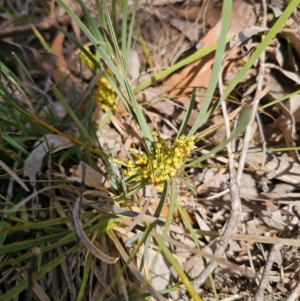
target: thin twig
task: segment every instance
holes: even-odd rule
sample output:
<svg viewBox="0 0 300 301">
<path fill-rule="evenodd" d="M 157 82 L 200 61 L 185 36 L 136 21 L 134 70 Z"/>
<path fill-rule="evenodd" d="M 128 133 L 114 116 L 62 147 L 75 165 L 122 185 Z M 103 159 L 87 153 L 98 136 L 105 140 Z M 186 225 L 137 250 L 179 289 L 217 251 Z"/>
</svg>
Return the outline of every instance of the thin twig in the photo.
<svg viewBox="0 0 300 301">
<path fill-rule="evenodd" d="M 80 239 L 79 235 L 76 230 L 76 262 L 75 266 L 76 276 L 75 280 L 76 284 L 76 288 L 77 290 L 75 295 L 77 295 L 81 283 L 80 274 L 80 247 L 79 249 L 80 243 Z M 78 203 L 78 208 L 74 208 L 74 214 L 73 219 L 75 230 L 76 228 L 76 215 L 78 218 L 80 224 L 80 212 L 82 204 L 82 200 L 84 191 L 85 183 L 85 176 L 86 168 L 84 164 L 82 166 L 82 181 L 80 187 L 80 196 L 78 200 L 79 204 Z"/>
<path fill-rule="evenodd" d="M 50 146 L 50 149 L 47 155 L 47 161 L 48 169 L 47 174 L 48 184 L 51 188 L 52 184 L 52 168 L 51 164 L 52 160 L 52 151 L 54 147 L 54 146 L 52 143 Z M 55 202 L 53 202 L 55 195 L 54 191 L 52 188 L 49 192 L 50 196 L 49 213 L 49 218 L 51 221 L 54 217 L 53 204 Z"/>
<path fill-rule="evenodd" d="M 227 298 L 219 300 L 222 301 L 232 301 L 247 300 L 246 297 L 250 297 L 249 294 L 248 294 L 245 292 L 241 293 L 243 294 L 236 294 Z"/>
<path fill-rule="evenodd" d="M 217 249 L 214 255 L 218 257 L 222 256 L 223 255 L 225 250 L 232 235 L 232 229 L 234 229 L 239 217 L 239 213 L 236 209 L 235 211 L 232 210 L 231 216 L 222 235 L 219 240 L 218 243 Z M 215 261 L 211 261 L 209 264 L 202 272 L 198 277 L 194 279 L 193 284 L 196 287 L 200 287 L 204 282 L 217 266 L 219 264 Z M 230 187 L 231 191 L 236 191 L 237 184 L 236 181 L 231 180 Z M 235 200 L 236 196 L 234 196 Z"/>
<path fill-rule="evenodd" d="M 274 261 L 279 254 L 281 247 L 280 245 L 274 245 L 271 249 L 268 259 L 264 267 L 263 275 L 262 276 L 257 292 L 255 296 L 254 301 L 261 301 L 265 300 L 264 296 L 264 292 L 267 285 L 269 281 L 269 277 L 272 266 L 274 262 Z"/>
<path fill-rule="evenodd" d="M 266 158 L 267 148 L 267 144 L 264 133 L 263 128 L 263 127 L 260 116 L 258 112 L 256 112 L 256 118 L 262 141 L 262 158 L 261 169 L 264 169 L 265 167 Z"/>
<path fill-rule="evenodd" d="M 22 26 L 20 26 L 12 28 L 8 28 L 4 30 L 0 31 L 0 38 L 4 38 L 12 36 L 16 36 L 32 31 L 33 29 L 34 28 L 40 31 L 41 30 L 47 30 L 54 27 L 58 24 L 63 25 L 65 25 L 71 22 L 72 18 L 68 15 L 65 15 L 60 17 L 51 19 L 47 19 L 39 23 L 35 24 L 30 24 Z"/>
<path fill-rule="evenodd" d="M 220 197 L 225 195 L 229 193 L 229 189 L 228 188 L 218 193 L 208 197 L 205 198 L 208 200 L 212 200 L 220 198 Z"/>
<path fill-rule="evenodd" d="M 238 183 L 235 169 L 234 156 L 232 152 L 232 146 L 230 142 L 227 146 L 228 159 L 229 171 L 229 182 L 228 184 L 230 193 L 231 201 L 231 215 L 226 226 L 224 231 L 218 242 L 216 251 L 214 255 L 218 257 L 223 256 L 226 248 L 232 236 L 235 227 L 238 221 L 240 215 L 241 209 L 239 191 L 239 185 Z M 223 93 L 222 70 L 220 70 L 218 84 L 219 84 L 220 100 L 222 108 L 227 138 L 229 138 L 231 134 L 230 128 L 230 124 L 227 112 L 226 103 Z M 195 287 L 199 287 L 207 278 L 213 271 L 217 267 L 218 263 L 215 261 L 211 261 L 207 267 L 203 270 L 199 277 L 195 278 L 193 283 Z"/>
<path fill-rule="evenodd" d="M 248 148 L 249 148 L 251 132 L 254 121 L 256 116 L 257 110 L 262 94 L 263 80 L 265 69 L 264 62 L 265 64 L 265 51 L 263 51 L 259 59 L 260 64 L 259 71 L 257 78 L 257 87 L 256 91 L 252 105 L 252 111 L 249 123 L 245 131 L 243 148 L 241 154 L 239 162 L 239 165 L 237 173 L 237 180 L 240 185 L 240 183 L 243 172 L 247 154 Z M 263 8 L 263 17 L 262 26 L 265 27 L 266 25 L 266 13 L 267 11 L 266 6 L 266 2 L 262 0 Z"/>
<path fill-rule="evenodd" d="M 33 288 L 36 281 L 35 278 L 34 274 L 37 268 L 37 258 L 39 254 L 40 256 L 40 250 L 38 247 L 34 247 L 31 252 L 32 256 L 29 269 L 28 270 L 28 285 L 26 293 L 26 300 L 29 301 L 33 300 Z"/>
<path fill-rule="evenodd" d="M 23 181 L 14 171 L 15 170 L 18 168 L 18 163 L 16 160 L 13 167 L 13 169 L 12 169 L 8 166 L 1 160 L 0 161 L 0 167 L 6 171 L 10 176 L 9 185 L 7 191 L 7 197 L 10 201 L 12 199 L 13 195 L 13 185 L 15 180 L 25 191 L 29 192 L 29 190 L 28 188 Z"/>
<path fill-rule="evenodd" d="M 240 183 L 243 172 L 250 141 L 251 130 L 254 122 L 255 118 L 257 119 L 261 134 L 263 142 L 262 164 L 262 168 L 264 167 L 266 158 L 266 145 L 260 120 L 257 110 L 262 94 L 263 80 L 265 69 L 264 62 L 265 64 L 265 51 L 263 51 L 259 59 L 260 65 L 259 72 L 257 78 L 257 87 L 252 106 L 252 111 L 249 123 L 245 131 L 243 148 L 240 156 L 239 165 L 237 173 L 237 180 L 239 185 Z M 267 8 L 265 0 L 262 1 L 263 11 L 263 16 L 262 27 L 266 27 L 266 18 Z M 247 245 L 247 250 L 249 257 L 250 261 L 250 250 L 247 242 L 246 247 Z M 260 284 L 262 291 L 262 295 L 265 288 L 262 288 L 262 283 Z M 243 231 L 245 232 L 245 227 L 243 227 Z M 253 265 L 251 269 L 253 270 Z M 251 265 L 251 260 L 250 263 Z"/>
<path fill-rule="evenodd" d="M 70 301 L 75 301 L 76 296 L 75 293 L 72 277 L 72 256 L 68 253 L 68 249 L 65 247 L 64 246 L 64 251 L 66 258 L 66 267 L 67 267 L 65 275 L 67 280 L 69 291 L 69 295 Z"/>
<path fill-rule="evenodd" d="M 286 300 L 287 301 L 295 301 L 299 299 L 297 299 L 300 295 L 300 282 L 298 282 L 297 285 L 290 295 Z"/>
<path fill-rule="evenodd" d="M 102 288 L 100 292 L 99 293 L 99 297 L 103 292 L 105 288 L 108 295 L 109 295 L 112 300 L 116 299 L 116 297 L 112 290 L 108 284 L 106 280 L 106 278 L 102 277 L 107 275 L 103 275 L 102 268 L 102 262 L 100 267 L 95 263 L 96 259 L 95 257 L 95 259 L 92 263 L 92 264 L 91 268 L 101 288 Z M 97 301 L 99 299 L 98 297 Z"/>
</svg>

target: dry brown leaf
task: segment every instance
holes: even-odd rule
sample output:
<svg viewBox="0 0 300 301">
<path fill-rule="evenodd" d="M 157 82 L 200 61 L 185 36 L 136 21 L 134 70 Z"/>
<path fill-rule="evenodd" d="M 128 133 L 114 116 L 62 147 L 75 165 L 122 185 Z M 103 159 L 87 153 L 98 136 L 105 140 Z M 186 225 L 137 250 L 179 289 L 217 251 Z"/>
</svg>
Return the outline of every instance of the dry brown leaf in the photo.
<svg viewBox="0 0 300 301">
<path fill-rule="evenodd" d="M 270 179 L 276 178 L 277 179 L 287 183 L 298 185 L 300 184 L 300 167 L 298 163 L 293 163 L 281 158 L 271 154 L 266 154 L 266 163 L 264 169 L 265 169 L 267 178 Z M 246 163 L 250 166 L 257 169 L 261 168 L 262 157 L 262 153 L 249 153 L 247 156 Z"/>
<path fill-rule="evenodd" d="M 300 95 L 295 95 L 291 97 L 290 97 L 288 101 L 287 105 L 292 115 L 296 121 L 299 121 L 300 119 Z"/>
<path fill-rule="evenodd" d="M 119 258 L 115 258 L 108 255 L 103 252 L 94 245 L 88 238 L 82 228 L 80 223 L 80 199 L 78 198 L 75 203 L 74 208 L 74 214 L 73 216 L 75 229 L 78 236 L 80 240 L 87 249 L 95 256 L 100 260 L 108 264 L 113 264 L 117 262 Z"/>
<path fill-rule="evenodd" d="M 288 71 L 274 64 L 268 63 L 266 63 L 265 66 L 267 68 L 274 69 L 279 71 L 285 76 L 289 79 L 290 79 L 296 83 L 296 84 L 300 85 L 300 76 L 295 72 Z"/>
<path fill-rule="evenodd" d="M 206 6 L 202 5 L 202 7 L 196 7 L 180 9 L 176 9 L 175 7 L 171 6 L 169 6 L 172 11 L 174 11 L 177 15 L 190 21 L 195 21 L 207 24 L 210 28 L 212 27 L 219 21 L 222 7 L 220 5 L 218 6 Z"/>
<path fill-rule="evenodd" d="M 164 204 L 160 213 L 160 217 L 167 217 L 169 214 L 169 206 L 168 204 Z M 195 219 L 189 214 L 189 212 L 184 209 L 183 208 L 184 215 L 185 213 L 185 217 L 191 225 L 195 223 Z M 177 209 L 175 209 L 173 213 L 172 219 L 173 217 L 174 221 L 176 219 L 181 219 L 181 217 Z M 158 206 L 158 204 L 152 203 L 149 205 L 149 209 L 155 212 Z"/>
<path fill-rule="evenodd" d="M 272 9 L 273 12 L 275 17 L 278 18 L 282 13 L 285 7 L 286 2 L 283 0 L 272 0 L 268 3 L 268 7 Z"/>
<path fill-rule="evenodd" d="M 41 142 L 30 154 L 24 163 L 24 177 L 28 176 L 32 185 L 35 186 L 36 175 L 40 172 L 44 158 L 48 152 L 54 153 L 64 149 L 72 147 L 75 144 L 66 138 L 59 135 L 49 134 L 40 140 Z"/>
<path fill-rule="evenodd" d="M 41 288 L 43 287 L 39 285 L 37 281 L 35 281 L 33 285 L 33 289 L 34 293 L 37 297 L 40 300 L 47 301 L 51 301 L 51 299 L 49 298 L 47 293 L 44 288 Z"/>
<path fill-rule="evenodd" d="M 79 164 L 70 168 L 70 172 L 73 174 L 68 178 L 68 180 L 75 181 L 80 183 L 84 180 L 84 182 L 87 186 L 96 188 L 97 189 L 103 192 L 108 193 L 110 193 L 103 186 L 104 175 L 100 172 L 91 167 L 85 163 L 81 161 Z M 85 172 L 84 179 L 82 177 L 82 168 L 83 164 L 85 167 Z"/>
<path fill-rule="evenodd" d="M 196 219 L 199 229 L 201 229 L 203 231 L 211 231 L 212 229 L 208 226 L 206 221 L 200 216 L 201 215 L 196 213 L 195 215 Z M 207 236 L 205 236 L 205 239 L 209 242 L 211 241 L 211 237 Z"/>
<path fill-rule="evenodd" d="M 204 267 L 204 262 L 202 258 L 200 256 L 194 255 L 187 260 L 184 265 L 184 270 L 191 279 L 198 277 L 203 270 L 205 266 Z"/>
<path fill-rule="evenodd" d="M 284 225 L 280 222 L 276 220 L 273 219 L 273 218 L 266 216 L 264 216 L 261 218 L 264 223 L 268 226 L 268 229 L 275 229 L 279 231 L 283 231 L 284 229 Z"/>
<path fill-rule="evenodd" d="M 33 71 L 48 72 L 52 66 L 56 58 L 53 54 L 38 51 L 33 48 L 22 46 L 18 44 L 1 40 L 0 41 L 0 60 L 4 62 L 8 67 L 16 67 L 19 65 L 15 57 L 16 56 L 22 61 L 29 72 Z"/>
<path fill-rule="evenodd" d="M 239 46 L 248 39 L 254 35 L 255 35 L 258 33 L 263 32 L 268 30 L 268 28 L 265 28 L 257 26 L 254 26 L 247 28 L 240 33 L 235 36 L 234 39 L 229 42 L 230 50 Z M 246 44 L 244 47 L 246 47 L 248 48 Z M 248 50 L 247 52 L 250 50 L 248 49 L 246 50 Z"/>
<path fill-rule="evenodd" d="M 102 289 L 106 289 L 107 293 L 110 297 L 113 300 L 117 299 L 116 298 L 115 294 L 113 293 L 112 289 L 108 284 L 106 281 L 106 279 L 103 279 L 103 275 L 100 271 L 100 268 L 98 263 L 96 264 L 95 262 L 97 261 L 95 257 L 95 260 L 92 262 L 91 269 L 97 279 L 97 280 L 101 285 L 104 288 Z"/>
<path fill-rule="evenodd" d="M 288 24 L 287 24 L 290 29 L 294 29 L 294 31 L 283 31 L 278 34 L 278 37 L 286 39 L 291 46 L 295 49 L 299 57 L 300 55 L 300 35 L 299 22 L 299 18 L 292 18 L 294 19 L 289 19 Z"/>
<path fill-rule="evenodd" d="M 137 24 L 136 29 L 136 36 L 143 39 L 146 42 L 149 54 L 146 54 L 141 42 L 136 43 L 135 49 L 139 55 L 142 67 L 148 64 L 153 68 L 165 68 L 175 63 L 183 53 L 189 49 L 197 40 L 201 30 L 200 26 L 195 26 L 193 22 L 189 22 L 180 18 L 168 7 L 164 7 L 158 10 L 150 8 L 146 10 L 143 8 L 138 11 L 135 23 Z"/>
<path fill-rule="evenodd" d="M 279 130 L 282 132 L 283 138 L 284 138 L 286 147 L 295 147 L 296 145 L 296 121 L 293 115 L 292 113 L 291 115 L 290 109 L 281 102 L 280 102 L 276 104 L 276 106 L 280 110 L 281 114 L 280 115 L 272 124 L 268 125 L 268 130 L 272 130 L 276 131 Z M 299 154 L 297 150 L 289 150 L 289 154 L 294 161 L 299 163 L 300 162 L 300 158 Z M 270 90 L 268 95 L 271 100 L 275 100 L 275 97 L 273 97 L 273 94 Z"/>
<path fill-rule="evenodd" d="M 298 247 L 300 247 L 300 240 L 296 239 L 282 238 L 270 237 L 264 236 L 260 236 L 256 234 L 233 234 L 232 239 L 237 240 L 242 240 L 250 242 L 262 243 L 263 244 L 282 245 Z"/>
<path fill-rule="evenodd" d="M 170 270 L 170 266 L 162 255 L 156 251 L 150 248 L 149 248 L 146 253 L 147 253 L 146 259 L 147 269 L 148 267 L 150 274 L 151 272 L 151 282 L 153 286 L 156 290 L 160 290 L 164 289 L 170 285 L 171 274 Z"/>
<path fill-rule="evenodd" d="M 229 262 L 222 258 L 214 256 L 212 251 L 209 247 L 205 247 L 203 251 L 196 248 L 194 242 L 185 236 L 184 231 L 176 225 L 172 224 L 169 229 L 172 233 L 173 231 L 173 236 L 176 237 L 175 233 L 181 235 L 184 237 L 184 241 L 182 242 L 170 237 L 164 237 L 163 239 L 168 243 L 176 247 L 176 249 L 182 249 L 186 250 L 190 253 L 194 254 L 200 257 L 204 257 L 210 259 L 228 267 L 233 268 L 242 272 L 245 277 L 254 278 L 254 274 L 250 271 L 246 269 L 235 264 Z M 147 221 L 158 224 L 159 219 L 154 218 L 150 216 L 145 215 L 144 217 Z M 127 236 L 126 229 L 117 226 L 113 229 Z M 158 238 L 162 239 L 162 235 L 156 231 L 152 231 L 150 235 Z M 126 225 L 130 225 L 131 222 L 127 219 L 117 219 Z M 159 224 L 163 227 L 164 222 Z M 116 208 L 118 213 L 122 212 Z M 103 204 L 100 204 L 101 207 L 104 207 Z"/>
<path fill-rule="evenodd" d="M 214 54 L 212 53 L 205 57 L 185 67 L 179 73 L 175 73 L 168 77 L 157 89 L 160 93 L 164 93 L 169 92 L 170 97 L 171 96 L 186 94 L 191 93 L 195 87 L 206 87 L 208 86 L 211 73 L 211 68 L 214 58 Z M 233 6 L 230 28 L 228 34 L 229 35 L 237 34 L 246 29 L 255 25 L 256 21 L 256 15 L 252 6 L 244 2 L 236 1 Z M 221 29 L 221 21 L 218 21 L 214 27 L 210 29 L 206 35 L 199 41 L 197 49 L 206 48 L 214 44 L 218 41 Z M 232 52 L 230 53 L 231 59 L 233 58 Z"/>
<path fill-rule="evenodd" d="M 60 83 L 64 81 L 66 81 L 68 85 L 72 85 L 72 84 L 75 80 L 68 67 L 64 57 L 63 48 L 64 50 L 63 45 L 65 37 L 63 33 L 62 32 L 58 32 L 55 37 L 53 41 L 51 46 L 51 50 L 52 54 L 56 55 L 57 59 L 56 64 L 56 68 L 53 69 L 53 73 L 52 74 L 53 78 L 56 83 Z"/>
</svg>

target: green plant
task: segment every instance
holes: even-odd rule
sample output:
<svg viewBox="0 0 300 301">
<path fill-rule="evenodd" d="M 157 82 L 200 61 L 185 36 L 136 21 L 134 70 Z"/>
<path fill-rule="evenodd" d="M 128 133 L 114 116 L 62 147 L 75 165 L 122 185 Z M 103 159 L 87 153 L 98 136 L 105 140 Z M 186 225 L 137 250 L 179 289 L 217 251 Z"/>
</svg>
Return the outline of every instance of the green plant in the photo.
<svg viewBox="0 0 300 301">
<path fill-rule="evenodd" d="M 33 148 L 32 142 L 55 132 L 73 142 L 74 146 L 63 153 L 48 154 L 47 169 L 54 170 L 52 177 L 46 178 L 45 173 L 36 181 L 23 181 L 25 186 L 33 184 L 34 192 L 27 196 L 27 190 L 17 192 L 12 200 L 4 189 L 9 183 L 9 177 L 19 180 L 17 167 L 10 174 L 2 168 L 3 184 L 0 198 L 3 202 L 0 241 L 1 269 L 28 265 L 37 256 L 37 268 L 33 275 L 36 280 L 44 279 L 52 273 L 58 273 L 68 268 L 72 271 L 67 280 L 72 284 L 76 273 L 83 275 L 83 280 L 78 288 L 77 300 L 83 300 L 92 272 L 99 261 L 81 245 L 77 241 L 76 233 L 72 228 L 72 218 L 64 214 L 64 209 L 71 213 L 75 201 L 80 197 L 84 198 L 81 219 L 84 231 L 90 240 L 103 242 L 102 246 L 106 244 L 120 256 L 122 249 L 115 249 L 115 238 L 110 232 L 115 230 L 125 236 L 125 225 L 138 224 L 138 231 L 127 240 L 126 246 L 131 248 L 130 257 L 123 256 L 120 262 L 121 269 L 116 274 L 112 267 L 109 271 L 113 276 L 110 283 L 100 295 L 101 301 L 108 297 L 115 300 L 135 300 L 150 297 L 159 298 L 184 284 L 188 292 L 194 300 L 201 300 L 190 280 L 177 262 L 169 246 L 165 241 L 173 219 L 173 214 L 177 209 L 184 226 L 184 232 L 192 238 L 199 250 L 200 246 L 195 229 L 186 216 L 182 207 L 178 201 L 182 183 L 195 193 L 195 189 L 182 178 L 185 170 L 191 167 L 201 169 L 201 163 L 224 149 L 226 145 L 242 134 L 249 121 L 251 108 L 245 106 L 240 115 L 236 128 L 230 137 L 217 145 L 206 155 L 200 155 L 196 147 L 203 137 L 197 137 L 198 131 L 220 104 L 212 100 L 216 87 L 226 44 L 232 38 L 225 38 L 229 26 L 232 1 L 224 1 L 222 20 L 222 30 L 219 41 L 216 45 L 200 51 L 183 60 L 134 87 L 130 83 L 127 61 L 132 42 L 133 29 L 138 3 L 133 6 L 133 12 L 128 22 L 128 1 L 122 1 L 122 11 L 123 15 L 121 38 L 116 35 L 116 11 L 117 1 L 112 1 L 112 13 L 108 9 L 106 1 L 96 1 L 101 27 L 98 26 L 83 3 L 79 1 L 84 14 L 84 22 L 61 0 L 56 1 L 67 12 L 95 48 L 95 56 L 85 47 L 63 28 L 57 27 L 81 50 L 83 63 L 94 70 L 95 76 L 99 76 L 88 103 L 93 104 L 93 97 L 101 102 L 102 109 L 107 112 L 101 123 L 101 129 L 111 121 L 113 113 L 118 104 L 117 99 L 121 101 L 134 122 L 141 142 L 135 150 L 130 151 L 121 143 L 121 148 L 127 156 L 128 160 L 117 159 L 113 148 L 108 153 L 98 141 L 92 121 L 92 109 L 88 108 L 83 118 L 77 108 L 72 108 L 67 101 L 67 96 L 61 87 L 52 87 L 53 94 L 67 112 L 66 123 L 60 124 L 49 112 L 47 121 L 40 118 L 28 98 L 36 98 L 18 76 L 1 63 L 1 76 L 0 97 L 6 105 L 0 106 L 1 122 L 1 139 L 0 152 L 2 160 L 11 167 L 23 164 Z M 145 113 L 146 108 L 141 106 L 136 99 L 136 94 L 175 71 L 215 50 L 215 61 L 209 86 L 200 111 L 193 127 L 188 130 L 187 123 L 195 104 L 195 95 L 192 95 L 182 125 L 174 138 L 164 139 L 157 132 L 153 132 L 148 124 L 149 120 Z M 160 251 L 174 268 L 179 276 L 178 282 L 162 291 L 156 292 L 141 273 L 132 268 L 131 262 L 135 262 L 137 252 L 142 251 L 142 260 L 139 269 L 143 270 L 149 246 Z M 163 207 L 168 203 L 168 211 L 161 237 L 155 236 L 155 220 L 148 221 L 131 211 L 132 216 L 126 215 L 135 204 L 142 209 L 143 205 L 139 197 L 138 190 L 152 183 L 160 189 L 155 196 L 159 201 L 153 217 L 159 218 Z M 224 97 L 227 97 L 258 58 L 296 7 L 296 2 L 290 3 L 282 15 L 262 40 L 247 62 L 224 91 Z M 76 165 L 83 161 L 96 168 L 96 161 L 101 158 L 103 163 L 102 170 L 107 170 L 108 183 L 105 187 L 94 179 L 88 183 L 89 175 L 71 175 L 82 179 L 82 187 L 69 182 L 69 177 L 61 172 L 64 166 Z M 29 282 L 25 279 L 10 287 L 1 300 L 11 300 L 27 288 Z M 132 278 L 128 279 L 128 291 L 117 288 L 117 282 L 125 283 L 126 271 L 128 267 L 139 283 L 139 289 L 132 285 Z M 80 274 L 65 265 L 71 254 L 77 254 L 77 265 L 81 267 Z M 26 207 L 26 203 L 35 198 L 39 195 L 44 207 L 36 208 Z M 48 218 L 41 222 L 37 217 L 39 212 L 46 212 Z M 39 255 L 34 255 L 27 251 L 35 246 L 39 246 Z M 68 293 L 66 289 L 60 288 L 60 299 L 65 298 Z M 26 100 L 27 106 L 21 105 L 17 92 Z M 217 294 L 212 276 L 210 280 L 217 301 Z M 264 108 L 284 99 L 284 97 L 262 107 Z M 91 184 L 93 188 L 83 188 L 84 184 Z M 50 217 L 54 210 L 58 212 L 56 217 Z M 14 236 L 22 238 L 17 242 Z M 18 206 L 22 201 L 25 206 Z M 75 127 L 68 126 L 64 124 L 71 124 Z M 118 291 L 118 296 L 112 293 Z"/>
</svg>

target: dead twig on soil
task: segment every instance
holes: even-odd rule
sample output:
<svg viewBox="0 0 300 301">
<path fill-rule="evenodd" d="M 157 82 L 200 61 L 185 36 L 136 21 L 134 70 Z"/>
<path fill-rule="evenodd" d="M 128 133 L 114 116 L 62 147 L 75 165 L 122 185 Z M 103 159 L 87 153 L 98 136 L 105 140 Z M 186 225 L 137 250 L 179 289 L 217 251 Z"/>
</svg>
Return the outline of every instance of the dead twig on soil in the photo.
<svg viewBox="0 0 300 301">
<path fill-rule="evenodd" d="M 297 300 L 297 299 L 300 295 L 300 282 L 298 282 L 297 286 L 295 288 L 292 292 L 290 296 L 285 300 L 287 301 L 293 301 Z"/>
<path fill-rule="evenodd" d="M 228 160 L 229 168 L 229 188 L 231 203 L 231 214 L 223 234 L 219 240 L 217 249 L 214 255 L 217 256 L 222 256 L 228 244 L 241 213 L 241 209 L 240 194 L 239 196 L 241 176 L 243 172 L 250 141 L 251 130 L 256 114 L 259 102 L 261 98 L 262 92 L 263 77 L 264 73 L 265 52 L 263 52 L 260 58 L 260 63 L 261 65 L 259 69 L 257 88 L 252 106 L 252 111 L 249 124 L 248 125 L 245 132 L 243 149 L 241 155 L 237 173 L 236 173 L 231 144 L 227 144 L 227 150 L 229 161 Z M 226 102 L 224 98 L 223 93 L 222 71 L 220 71 L 218 85 L 219 83 L 220 100 L 222 108 L 227 138 L 230 138 L 230 127 L 228 115 L 227 113 Z M 203 271 L 197 279 L 195 279 L 194 284 L 198 287 L 204 282 L 217 266 L 217 262 L 211 262 Z M 263 25 L 266 25 L 266 11 L 264 8 L 264 17 Z M 264 7 L 266 7 L 264 3 Z"/>
<path fill-rule="evenodd" d="M 10 28 L 0 31 L 0 39 L 2 39 L 8 37 L 26 33 L 32 31 L 33 29 L 34 28 L 40 31 L 41 30 L 49 30 L 49 29 L 54 27 L 58 24 L 62 25 L 66 25 L 72 21 L 72 18 L 68 15 L 63 15 L 63 16 L 56 18 L 51 19 L 49 18 L 39 23 L 35 24 L 29 24 L 12 28 Z"/>
<path fill-rule="evenodd" d="M 230 142 L 227 146 L 228 159 L 229 171 L 229 181 L 228 183 L 231 200 L 231 215 L 226 226 L 224 231 L 218 242 L 216 251 L 214 255 L 218 257 L 223 256 L 226 248 L 232 236 L 233 231 L 238 221 L 241 211 L 240 199 L 239 190 L 239 184 L 237 179 L 234 160 L 234 156 L 232 152 L 232 145 Z M 218 81 L 220 93 L 220 100 L 222 108 L 226 133 L 226 137 L 229 138 L 231 134 L 229 118 L 227 113 L 226 102 L 223 93 L 222 68 L 219 73 L 219 77 Z M 211 261 L 207 267 L 202 272 L 199 277 L 194 280 L 194 284 L 197 288 L 202 284 L 218 265 L 217 261 Z"/>
<path fill-rule="evenodd" d="M 280 251 L 281 247 L 280 245 L 274 245 L 271 249 L 268 259 L 264 267 L 264 271 L 258 288 L 257 292 L 255 296 L 254 301 L 261 301 L 265 300 L 263 295 L 266 287 L 269 281 L 269 277 L 272 266 L 274 262 Z"/>
<path fill-rule="evenodd" d="M 244 137 L 244 142 L 243 147 L 240 158 L 239 165 L 237 172 L 237 180 L 240 185 L 240 183 L 246 159 L 250 141 L 251 130 L 256 116 L 259 103 L 262 96 L 263 79 L 265 71 L 265 65 L 264 67 L 265 59 L 265 51 L 263 51 L 259 59 L 259 63 L 260 65 L 258 74 L 257 79 L 257 87 L 256 91 L 252 105 L 252 112 L 249 123 L 246 129 Z M 266 27 L 266 15 L 267 11 L 266 2 L 262 0 L 263 8 L 263 16 L 262 27 Z M 264 156 L 263 154 L 262 162 L 264 162 Z"/>
</svg>

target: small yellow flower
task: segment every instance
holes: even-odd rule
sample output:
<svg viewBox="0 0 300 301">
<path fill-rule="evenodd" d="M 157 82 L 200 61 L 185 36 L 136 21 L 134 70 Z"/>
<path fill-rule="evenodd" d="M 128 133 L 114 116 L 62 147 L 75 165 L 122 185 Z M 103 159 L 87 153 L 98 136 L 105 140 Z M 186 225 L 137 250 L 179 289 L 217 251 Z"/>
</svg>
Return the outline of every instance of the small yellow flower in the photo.
<svg viewBox="0 0 300 301">
<path fill-rule="evenodd" d="M 153 143 L 154 149 L 154 154 L 150 155 L 144 154 L 133 154 L 134 162 L 130 161 L 126 164 L 123 164 L 128 167 L 124 172 L 125 177 L 129 178 L 130 176 L 137 175 L 135 179 L 136 182 L 141 181 L 142 178 L 150 184 L 154 184 L 158 189 L 162 189 L 164 181 L 169 179 L 175 175 L 181 167 L 187 155 L 190 153 L 191 149 L 194 145 L 195 138 L 182 136 L 175 140 L 173 146 L 169 146 L 156 132 L 152 135 L 158 140 Z"/>
<path fill-rule="evenodd" d="M 94 64 L 92 62 L 84 52 L 81 52 L 80 55 L 81 62 L 89 68 L 92 69 L 94 69 Z M 85 48 L 87 52 L 91 53 L 91 52 L 89 48 L 89 46 L 84 46 L 84 48 Z"/>
<path fill-rule="evenodd" d="M 101 106 L 101 107 L 104 111 L 113 110 L 113 111 L 117 109 L 118 104 L 116 101 L 117 94 L 116 93 L 111 85 L 104 75 L 101 75 L 96 83 L 97 88 L 94 97 L 95 95 L 95 100 L 100 102 Z M 80 55 L 81 60 L 84 65 L 91 69 L 95 69 L 94 65 L 84 52 L 81 52 Z M 90 53 L 91 53 L 88 46 L 85 46 L 85 49 Z M 110 73 L 109 70 L 106 72 Z"/>
</svg>

